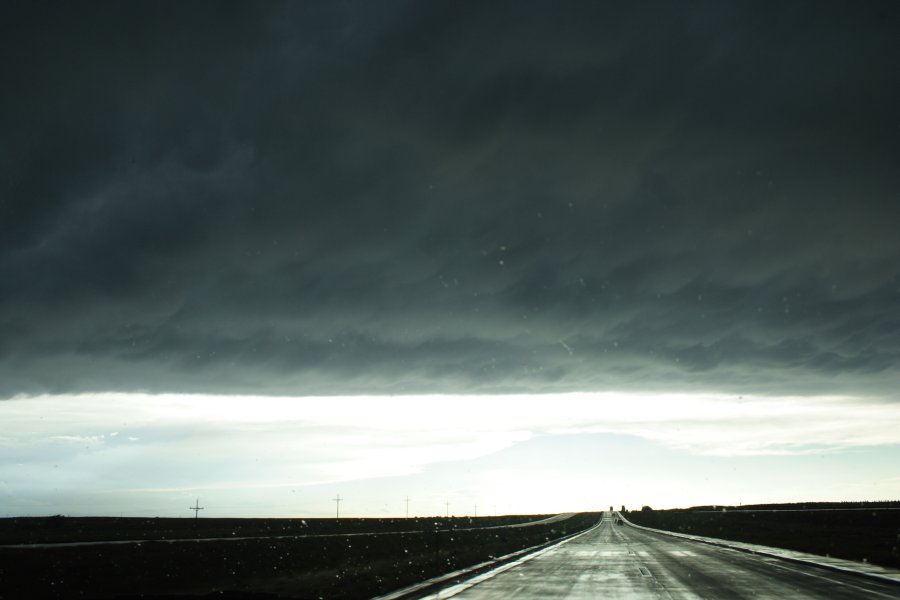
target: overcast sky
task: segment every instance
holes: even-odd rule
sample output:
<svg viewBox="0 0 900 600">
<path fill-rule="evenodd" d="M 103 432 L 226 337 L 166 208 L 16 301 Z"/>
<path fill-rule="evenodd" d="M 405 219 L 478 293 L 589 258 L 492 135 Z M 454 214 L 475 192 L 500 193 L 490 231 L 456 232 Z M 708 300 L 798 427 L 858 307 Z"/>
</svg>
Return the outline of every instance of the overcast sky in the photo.
<svg viewBox="0 0 900 600">
<path fill-rule="evenodd" d="M 67 397 L 111 393 L 293 396 L 442 394 L 627 393 L 813 398 L 826 394 L 894 407 L 900 383 L 900 10 L 896 2 L 531 2 L 513 1 L 3 3 L 0 9 L 0 53 L 3 57 L 0 119 L 0 398 Z"/>
</svg>

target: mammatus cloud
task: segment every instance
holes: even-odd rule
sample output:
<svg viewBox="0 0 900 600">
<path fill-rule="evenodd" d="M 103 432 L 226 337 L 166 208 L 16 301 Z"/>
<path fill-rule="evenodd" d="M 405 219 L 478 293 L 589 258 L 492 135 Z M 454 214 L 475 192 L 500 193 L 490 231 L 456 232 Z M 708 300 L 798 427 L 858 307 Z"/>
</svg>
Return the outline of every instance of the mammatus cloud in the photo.
<svg viewBox="0 0 900 600">
<path fill-rule="evenodd" d="M 4 8 L 3 53 L 14 62 L 0 116 L 0 395 L 111 391 L 150 391 L 286 395 L 556 392 L 625 390 L 881 396 L 897 387 L 900 361 L 900 201 L 900 145 L 895 112 L 900 98 L 895 69 L 897 8 L 887 3 L 768 9 L 700 2 L 687 7 L 549 9 L 519 4 L 477 6 L 415 3 L 184 8 L 175 18 L 148 7 Z"/>
</svg>

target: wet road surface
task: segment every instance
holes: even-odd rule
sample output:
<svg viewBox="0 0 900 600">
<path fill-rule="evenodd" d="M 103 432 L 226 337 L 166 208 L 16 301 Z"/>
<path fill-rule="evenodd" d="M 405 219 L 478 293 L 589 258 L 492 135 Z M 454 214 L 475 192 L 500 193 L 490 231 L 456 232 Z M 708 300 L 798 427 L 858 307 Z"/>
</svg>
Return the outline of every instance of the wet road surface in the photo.
<svg viewBox="0 0 900 600">
<path fill-rule="evenodd" d="M 610 599 L 631 600 L 654 599 L 680 600 L 707 599 L 839 600 L 900 599 L 900 585 L 877 581 L 820 568 L 673 537 L 616 524 L 613 515 L 606 513 L 601 523 L 587 533 L 525 559 L 443 590 L 429 598 L 482 599 Z"/>
</svg>

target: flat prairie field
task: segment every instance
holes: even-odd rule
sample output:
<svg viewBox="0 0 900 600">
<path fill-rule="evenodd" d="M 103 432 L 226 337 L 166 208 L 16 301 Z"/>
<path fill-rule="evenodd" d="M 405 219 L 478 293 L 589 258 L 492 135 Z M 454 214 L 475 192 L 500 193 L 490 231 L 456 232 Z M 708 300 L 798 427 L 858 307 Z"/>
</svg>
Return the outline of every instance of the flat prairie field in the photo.
<svg viewBox="0 0 900 600">
<path fill-rule="evenodd" d="M 199 596 L 233 594 L 291 598 L 366 598 L 583 530 L 599 521 L 601 513 L 581 513 L 567 518 L 545 521 L 548 515 L 467 518 L 365 519 L 140 519 L 50 517 L 0 520 L 0 598 L 102 598 Z"/>
<path fill-rule="evenodd" d="M 627 513 L 627 518 L 636 524 L 657 529 L 756 544 L 869 563 L 891 568 L 900 568 L 900 507 L 893 503 L 865 506 L 841 507 L 839 503 L 822 505 L 766 505 L 759 507 L 701 507 L 690 509 L 635 511 Z"/>
</svg>

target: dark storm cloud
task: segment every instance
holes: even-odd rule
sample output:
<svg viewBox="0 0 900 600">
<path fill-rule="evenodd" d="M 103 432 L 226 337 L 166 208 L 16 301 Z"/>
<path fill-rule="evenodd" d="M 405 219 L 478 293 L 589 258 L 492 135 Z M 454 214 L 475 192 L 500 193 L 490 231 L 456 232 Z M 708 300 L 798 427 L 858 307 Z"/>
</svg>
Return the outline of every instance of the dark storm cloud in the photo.
<svg viewBox="0 0 900 600">
<path fill-rule="evenodd" d="M 289 4 L 8 4 L 3 7 L 4 94 L 0 100 L 0 395 L 95 390 L 321 393 L 477 392 L 631 389 L 706 389 L 774 393 L 883 392 L 897 385 L 900 356 L 900 151 L 897 7 L 884 3 L 693 4 L 594 5 L 326 2 Z"/>
</svg>

